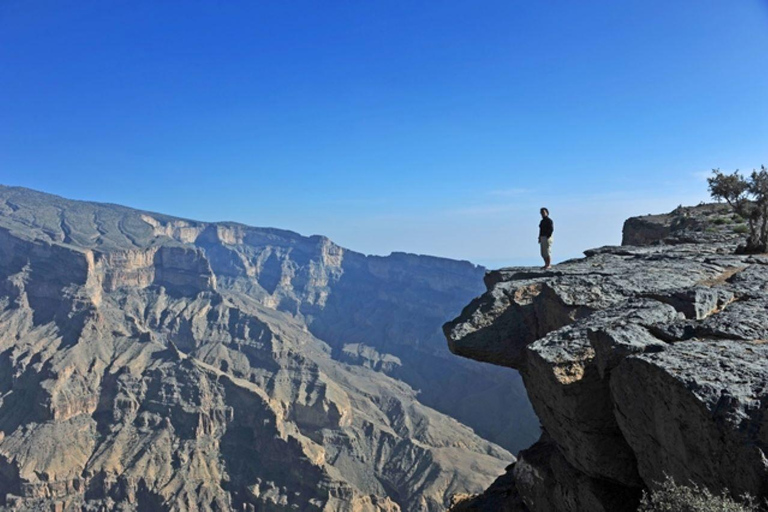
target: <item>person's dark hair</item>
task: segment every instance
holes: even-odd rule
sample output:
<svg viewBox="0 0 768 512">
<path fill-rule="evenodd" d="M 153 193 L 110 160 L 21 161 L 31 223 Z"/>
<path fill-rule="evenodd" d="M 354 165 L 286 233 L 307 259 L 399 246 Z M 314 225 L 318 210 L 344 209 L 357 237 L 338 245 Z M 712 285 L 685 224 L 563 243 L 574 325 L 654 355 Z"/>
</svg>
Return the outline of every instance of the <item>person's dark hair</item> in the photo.
<svg viewBox="0 0 768 512">
<path fill-rule="evenodd" d="M 548 216 L 549 214 L 549 210 L 547 208 L 543 207 L 539 210 L 542 212 L 545 212 Z"/>
</svg>

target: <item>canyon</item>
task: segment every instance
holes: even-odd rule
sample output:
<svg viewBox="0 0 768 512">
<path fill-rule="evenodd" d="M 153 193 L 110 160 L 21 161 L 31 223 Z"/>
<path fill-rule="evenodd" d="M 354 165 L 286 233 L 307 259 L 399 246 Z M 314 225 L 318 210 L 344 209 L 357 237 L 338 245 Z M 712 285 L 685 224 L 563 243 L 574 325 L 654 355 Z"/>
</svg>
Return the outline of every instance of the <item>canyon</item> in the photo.
<svg viewBox="0 0 768 512">
<path fill-rule="evenodd" d="M 484 269 L 467 262 L 402 253 L 371 257 L 342 248 L 322 236 L 305 237 L 289 231 L 224 222 L 199 222 L 113 205 L 70 200 L 22 188 L 0 187 L 0 505 L 4 510 L 239 511 L 313 510 L 332 511 L 443 511 L 456 493 L 480 493 L 514 458 L 513 453 L 539 435 L 538 423 L 517 373 L 452 356 L 445 347 L 440 325 L 481 292 Z"/>
</svg>

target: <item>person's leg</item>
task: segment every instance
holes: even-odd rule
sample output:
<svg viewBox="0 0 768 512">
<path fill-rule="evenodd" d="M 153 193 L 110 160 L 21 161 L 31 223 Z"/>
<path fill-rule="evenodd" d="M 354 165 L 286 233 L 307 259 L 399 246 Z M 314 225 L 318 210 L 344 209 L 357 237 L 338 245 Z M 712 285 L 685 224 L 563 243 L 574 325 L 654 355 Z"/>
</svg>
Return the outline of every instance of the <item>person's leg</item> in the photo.
<svg viewBox="0 0 768 512">
<path fill-rule="evenodd" d="M 547 239 L 541 235 L 539 238 L 540 250 L 541 256 L 545 264 L 542 268 L 546 268 L 549 264 L 548 260 L 549 256 Z"/>
<path fill-rule="evenodd" d="M 545 239 L 542 243 L 542 253 L 545 262 L 544 269 L 549 269 L 551 266 L 551 254 L 552 238 L 550 237 Z"/>
</svg>

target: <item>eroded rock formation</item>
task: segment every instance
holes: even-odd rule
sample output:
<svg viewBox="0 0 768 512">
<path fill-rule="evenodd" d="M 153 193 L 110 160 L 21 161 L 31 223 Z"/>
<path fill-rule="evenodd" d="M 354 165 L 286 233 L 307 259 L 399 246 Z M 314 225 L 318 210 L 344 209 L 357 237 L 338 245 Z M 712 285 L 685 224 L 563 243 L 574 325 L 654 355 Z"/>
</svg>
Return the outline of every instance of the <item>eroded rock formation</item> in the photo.
<svg viewBox="0 0 768 512">
<path fill-rule="evenodd" d="M 207 224 L 108 205 L 78 202 L 16 188 L 0 187 L 0 506 L 7 510 L 242 511 L 304 510 L 345 511 L 442 511 L 454 493 L 480 492 L 509 463 L 511 453 L 474 433 L 461 419 L 489 437 L 510 443 L 516 432 L 503 430 L 504 418 L 484 420 L 475 413 L 491 399 L 511 417 L 528 404 L 523 394 L 513 392 L 518 379 L 452 357 L 445 351 L 438 325 L 476 293 L 483 270 L 468 263 L 404 254 L 372 258 L 340 248 L 326 238 L 227 223 Z M 461 400 L 444 398 L 444 389 L 457 379 L 476 383 Z"/>
<path fill-rule="evenodd" d="M 482 510 L 502 504 L 507 510 L 554 511 L 635 511 L 641 491 L 670 475 L 680 483 L 694 482 L 717 492 L 768 497 L 768 393 L 768 256 L 735 256 L 734 251 L 743 229 L 723 205 L 705 205 L 693 208 L 679 208 L 672 214 L 629 219 L 624 228 L 624 245 L 587 251 L 584 259 L 565 262 L 547 271 L 513 268 L 486 274 L 487 292 L 468 305 L 459 317 L 443 327 L 451 350 L 459 355 L 519 370 L 544 431 L 541 440 L 519 454 L 518 460 L 486 493 L 464 501 L 457 510 Z"/>
</svg>

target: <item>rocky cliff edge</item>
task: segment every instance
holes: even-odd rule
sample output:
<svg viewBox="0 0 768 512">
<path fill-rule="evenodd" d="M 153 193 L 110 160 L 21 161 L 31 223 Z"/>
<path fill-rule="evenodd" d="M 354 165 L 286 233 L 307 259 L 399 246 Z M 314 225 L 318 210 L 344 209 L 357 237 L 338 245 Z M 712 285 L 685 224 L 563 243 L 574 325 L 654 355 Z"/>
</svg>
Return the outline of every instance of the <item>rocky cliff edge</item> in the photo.
<svg viewBox="0 0 768 512">
<path fill-rule="evenodd" d="M 632 218 L 625 223 L 623 245 L 586 251 L 586 258 L 564 262 L 547 271 L 527 268 L 508 268 L 490 272 L 485 277 L 487 292 L 468 305 L 459 317 L 443 326 L 451 351 L 457 355 L 519 370 L 543 429 L 541 440 L 519 454 L 518 460 L 484 494 L 464 501 L 454 510 L 563 511 L 635 511 L 642 490 L 653 486 L 668 474 L 681 483 L 692 482 L 737 496 L 748 493 L 761 498 L 768 496 L 768 363 L 768 255 L 734 255 L 734 250 L 745 228 L 723 205 L 701 205 L 662 215 Z"/>
</svg>

